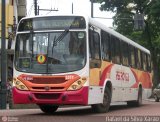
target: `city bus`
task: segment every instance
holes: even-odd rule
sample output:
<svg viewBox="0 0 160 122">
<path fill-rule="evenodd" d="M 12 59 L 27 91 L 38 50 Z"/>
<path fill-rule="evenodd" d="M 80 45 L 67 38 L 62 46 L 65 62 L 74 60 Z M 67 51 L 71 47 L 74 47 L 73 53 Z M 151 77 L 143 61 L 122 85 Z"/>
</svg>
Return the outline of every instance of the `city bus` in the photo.
<svg viewBox="0 0 160 122">
<path fill-rule="evenodd" d="M 60 15 L 56 16 L 46 16 L 26 17 L 21 20 L 17 28 L 14 61 L 14 75 L 12 92 L 13 90 L 13 100 L 15 104 L 37 104 L 42 111 L 46 113 L 53 113 L 62 105 L 82 105 L 86 106 L 90 105 L 95 112 L 108 112 L 111 102 L 126 102 L 130 106 L 139 106 L 142 104 L 142 100 L 148 98 L 151 94 L 152 83 L 151 66 L 151 60 L 150 51 L 124 36 L 103 24 L 97 21 L 93 18 L 79 15 Z"/>
</svg>

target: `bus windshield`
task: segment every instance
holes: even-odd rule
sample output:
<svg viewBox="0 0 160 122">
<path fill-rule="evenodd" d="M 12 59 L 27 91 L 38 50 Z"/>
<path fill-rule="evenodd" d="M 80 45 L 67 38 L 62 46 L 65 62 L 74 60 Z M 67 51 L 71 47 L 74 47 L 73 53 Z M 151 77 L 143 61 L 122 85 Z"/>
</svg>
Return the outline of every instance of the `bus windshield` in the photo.
<svg viewBox="0 0 160 122">
<path fill-rule="evenodd" d="M 68 31 L 61 31 L 43 32 L 25 33 L 17 34 L 17 37 L 15 51 L 15 68 L 19 71 L 31 73 L 58 73 L 62 73 L 74 71 L 82 69 L 85 65 L 86 61 L 86 32 L 84 31 L 72 31 L 66 30 Z"/>
</svg>

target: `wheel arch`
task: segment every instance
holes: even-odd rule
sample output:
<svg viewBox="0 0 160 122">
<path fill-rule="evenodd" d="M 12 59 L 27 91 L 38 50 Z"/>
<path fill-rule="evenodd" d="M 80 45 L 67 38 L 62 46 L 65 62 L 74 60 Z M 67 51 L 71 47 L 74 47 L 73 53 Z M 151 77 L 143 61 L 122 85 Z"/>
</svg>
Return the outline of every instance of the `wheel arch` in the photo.
<svg viewBox="0 0 160 122">
<path fill-rule="evenodd" d="M 110 79 L 107 79 L 104 84 L 103 87 L 103 93 L 104 95 L 105 88 L 108 87 L 110 91 L 111 95 L 112 98 L 112 83 Z"/>
</svg>

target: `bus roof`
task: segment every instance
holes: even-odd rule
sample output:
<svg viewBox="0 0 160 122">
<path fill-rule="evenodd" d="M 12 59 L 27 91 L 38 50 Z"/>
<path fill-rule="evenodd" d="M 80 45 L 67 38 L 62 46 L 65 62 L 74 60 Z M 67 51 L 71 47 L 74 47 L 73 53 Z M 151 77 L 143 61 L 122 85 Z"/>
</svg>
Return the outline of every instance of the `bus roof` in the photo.
<svg viewBox="0 0 160 122">
<path fill-rule="evenodd" d="M 145 52 L 146 53 L 150 54 L 150 51 L 144 47 L 135 42 L 128 38 L 117 32 L 103 24 L 97 21 L 93 18 L 89 18 L 89 23 L 96 26 L 97 27 L 98 27 L 112 35 L 113 35 L 118 38 L 128 43 L 128 44 L 132 45 L 137 48 Z"/>
</svg>

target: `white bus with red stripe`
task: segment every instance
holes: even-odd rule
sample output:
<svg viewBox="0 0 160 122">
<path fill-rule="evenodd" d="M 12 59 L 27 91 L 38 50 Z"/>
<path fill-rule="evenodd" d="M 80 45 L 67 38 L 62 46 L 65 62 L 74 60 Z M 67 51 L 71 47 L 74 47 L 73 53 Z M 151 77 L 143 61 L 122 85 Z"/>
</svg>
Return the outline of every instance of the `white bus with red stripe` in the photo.
<svg viewBox="0 0 160 122">
<path fill-rule="evenodd" d="M 43 112 L 50 113 L 55 112 L 60 105 L 91 105 L 93 109 L 98 112 L 107 112 L 111 102 L 126 101 L 130 105 L 138 106 L 142 103 L 142 99 L 148 98 L 151 94 L 152 82 L 150 56 L 150 51 L 129 39 L 91 18 L 73 15 L 69 16 L 62 16 L 43 16 L 24 18 L 19 23 L 16 36 L 16 42 L 14 64 L 13 95 L 14 104 L 37 104 Z"/>
</svg>

